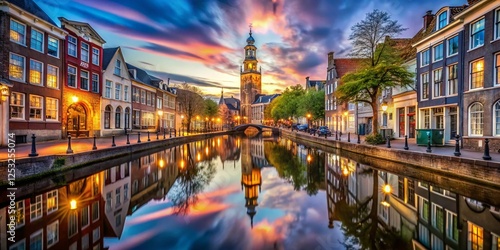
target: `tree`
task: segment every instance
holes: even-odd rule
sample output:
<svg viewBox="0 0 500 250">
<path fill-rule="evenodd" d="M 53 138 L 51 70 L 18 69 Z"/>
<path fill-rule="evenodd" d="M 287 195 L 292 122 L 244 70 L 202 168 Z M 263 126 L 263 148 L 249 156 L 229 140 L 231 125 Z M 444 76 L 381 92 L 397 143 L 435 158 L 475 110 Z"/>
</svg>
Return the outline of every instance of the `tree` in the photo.
<svg viewBox="0 0 500 250">
<path fill-rule="evenodd" d="M 210 98 L 206 98 L 204 101 L 204 115 L 210 119 L 214 119 L 215 117 L 219 115 L 219 108 L 217 103 L 211 99 Z M 212 128 L 213 126 L 213 120 L 212 122 Z"/>
<path fill-rule="evenodd" d="M 395 51 L 391 43 L 387 37 L 393 37 L 405 30 L 397 21 L 391 20 L 389 14 L 375 9 L 373 12 L 367 14 L 366 19 L 356 24 L 351 28 L 352 32 L 349 38 L 353 43 L 353 49 L 350 55 L 357 58 L 365 59 L 363 64 L 359 70 L 345 74 L 341 79 L 342 84 L 338 88 L 336 92 L 336 96 L 339 102 L 343 103 L 348 102 L 361 102 L 368 103 L 371 107 L 373 112 L 372 133 L 377 134 L 379 125 L 378 121 L 379 99 L 381 92 L 386 88 L 410 86 L 413 82 L 413 73 L 408 72 L 406 68 L 402 66 L 403 62 L 400 55 Z"/>
<path fill-rule="evenodd" d="M 325 113 L 325 94 L 324 90 L 319 91 L 311 90 L 306 92 L 306 94 L 300 99 L 299 104 L 299 109 L 298 111 L 300 115 L 305 116 L 308 114 L 311 114 L 311 119 L 314 120 L 324 119 Z"/>
<path fill-rule="evenodd" d="M 204 101 L 201 95 L 202 94 L 201 90 L 196 87 L 197 86 L 192 86 L 186 83 L 177 86 L 177 100 L 179 103 L 180 112 L 184 115 L 186 120 L 185 124 L 187 125 L 187 131 L 190 132 L 191 130 L 191 120 L 197 115 L 203 115 L 204 109 Z"/>
<path fill-rule="evenodd" d="M 287 88 L 286 89 L 281 96 L 272 101 L 275 102 L 271 111 L 271 115 L 275 120 L 280 119 L 296 118 L 300 115 L 299 110 L 299 103 L 301 98 L 305 93 L 305 91 L 301 85 L 297 84 L 296 86 L 292 86 Z"/>
</svg>

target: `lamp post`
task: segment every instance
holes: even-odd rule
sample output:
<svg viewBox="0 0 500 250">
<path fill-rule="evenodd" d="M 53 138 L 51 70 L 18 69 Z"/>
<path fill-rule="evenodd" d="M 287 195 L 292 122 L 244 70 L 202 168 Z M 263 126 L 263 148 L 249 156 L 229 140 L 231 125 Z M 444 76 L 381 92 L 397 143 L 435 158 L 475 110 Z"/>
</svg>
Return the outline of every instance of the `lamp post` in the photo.
<svg viewBox="0 0 500 250">
<path fill-rule="evenodd" d="M 163 126 L 161 126 L 162 122 L 161 120 L 162 118 L 163 112 L 162 110 L 158 110 L 157 112 L 158 116 L 158 127 L 157 131 L 159 132 L 161 131 L 161 127 Z"/>
<path fill-rule="evenodd" d="M 311 127 L 311 122 L 310 117 L 311 119 L 311 115 L 309 112 L 306 116 L 307 118 L 308 128 L 310 131 Z"/>
</svg>

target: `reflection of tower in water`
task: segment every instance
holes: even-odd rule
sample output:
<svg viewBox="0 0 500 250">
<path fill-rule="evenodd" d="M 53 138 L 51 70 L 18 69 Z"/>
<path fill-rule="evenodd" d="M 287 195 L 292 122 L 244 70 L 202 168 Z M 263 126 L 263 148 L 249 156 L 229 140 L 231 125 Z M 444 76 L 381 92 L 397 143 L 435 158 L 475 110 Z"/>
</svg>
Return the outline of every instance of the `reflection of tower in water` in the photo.
<svg viewBox="0 0 500 250">
<path fill-rule="evenodd" d="M 242 190 L 244 190 L 245 198 L 245 206 L 247 209 L 247 214 L 250 218 L 251 222 L 251 226 L 253 229 L 253 218 L 256 213 L 256 208 L 258 205 L 258 195 L 260 191 L 262 182 L 260 169 L 253 166 L 252 159 L 250 152 L 250 139 L 242 139 L 241 150 L 242 151 L 241 158 L 242 177 L 241 180 Z"/>
</svg>

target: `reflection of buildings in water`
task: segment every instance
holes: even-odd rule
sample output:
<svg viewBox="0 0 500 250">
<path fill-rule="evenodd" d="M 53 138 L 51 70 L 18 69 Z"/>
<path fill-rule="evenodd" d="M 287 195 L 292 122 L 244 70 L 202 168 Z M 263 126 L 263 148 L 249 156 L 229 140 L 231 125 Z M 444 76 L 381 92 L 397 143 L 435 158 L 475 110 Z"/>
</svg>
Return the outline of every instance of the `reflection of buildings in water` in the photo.
<svg viewBox="0 0 500 250">
<path fill-rule="evenodd" d="M 247 209 L 247 214 L 249 215 L 251 222 L 251 226 L 253 229 L 253 218 L 256 213 L 256 206 L 258 206 L 258 195 L 260 191 L 262 182 L 261 175 L 261 169 L 254 167 L 250 164 L 243 164 L 243 162 L 241 166 L 242 170 L 242 179 L 241 177 L 242 190 L 244 190 L 245 198 L 245 206 Z"/>
<path fill-rule="evenodd" d="M 224 136 L 218 137 L 216 146 L 217 145 L 215 149 L 220 158 L 221 162 L 222 162 L 223 166 L 226 161 L 233 161 L 233 164 L 234 163 L 240 159 L 240 145 L 241 139 L 233 136 L 225 135 Z"/>
<path fill-rule="evenodd" d="M 107 219 L 105 224 L 106 228 L 104 237 L 115 237 L 120 238 L 123 231 L 125 219 L 129 208 L 131 193 L 130 187 L 131 183 L 130 171 L 131 165 L 130 161 L 117 166 L 113 167 L 103 171 L 104 173 L 104 185 L 102 195 L 105 201 L 105 215 Z"/>
<path fill-rule="evenodd" d="M 264 150 L 264 139 L 261 137 L 258 137 L 250 139 L 250 150 L 251 158 L 253 166 L 260 168 L 267 167 L 271 167 L 269 163 L 265 157 Z"/>
<path fill-rule="evenodd" d="M 7 207 L 0 208 L 0 220 L 2 224 L 0 231 L 2 237 L 0 249 L 78 249 L 79 245 L 83 249 L 103 249 L 103 241 L 104 221 L 101 217 L 104 212 L 104 203 L 101 197 L 102 174 L 98 173 L 55 189 L 34 195 L 28 198 L 16 199 L 15 220 L 17 224 L 15 231 L 15 244 L 3 237 L 9 237 L 7 224 L 9 216 Z"/>
<path fill-rule="evenodd" d="M 328 220 L 329 218 L 328 227 L 330 228 L 334 228 L 334 221 L 339 221 L 338 213 L 336 210 L 336 205 L 340 202 L 345 201 L 347 196 L 347 176 L 343 175 L 338 162 L 339 156 L 327 153 L 326 156 L 327 160 L 325 165 L 326 171 L 325 181 L 326 185 L 326 196 L 327 202 Z"/>
</svg>

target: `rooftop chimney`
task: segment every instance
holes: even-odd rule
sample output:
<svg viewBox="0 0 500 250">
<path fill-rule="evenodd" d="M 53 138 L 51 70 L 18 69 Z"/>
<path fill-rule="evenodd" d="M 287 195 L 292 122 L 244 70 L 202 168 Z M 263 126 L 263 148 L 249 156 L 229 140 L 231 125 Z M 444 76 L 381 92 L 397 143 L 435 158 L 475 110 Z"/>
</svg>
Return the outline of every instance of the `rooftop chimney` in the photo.
<svg viewBox="0 0 500 250">
<path fill-rule="evenodd" d="M 334 52 L 332 51 L 328 53 L 328 68 L 335 66 L 334 65 Z"/>
<path fill-rule="evenodd" d="M 429 10 L 429 12 L 428 10 L 424 16 L 423 15 L 424 23 L 424 28 L 427 29 L 434 18 L 434 13 L 433 15 L 431 10 Z"/>
</svg>

